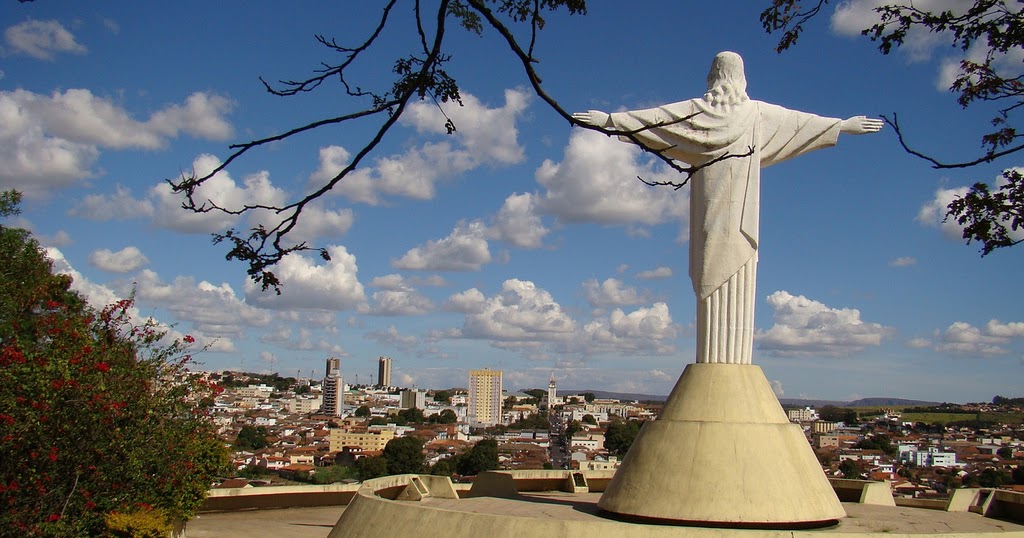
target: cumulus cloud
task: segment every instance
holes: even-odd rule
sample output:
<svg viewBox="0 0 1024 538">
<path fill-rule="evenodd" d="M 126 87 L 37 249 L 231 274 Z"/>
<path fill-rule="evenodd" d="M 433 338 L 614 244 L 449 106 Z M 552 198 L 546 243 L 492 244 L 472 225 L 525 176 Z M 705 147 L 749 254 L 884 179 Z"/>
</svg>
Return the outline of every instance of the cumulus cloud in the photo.
<svg viewBox="0 0 1024 538">
<path fill-rule="evenodd" d="M 996 336 L 965 322 L 958 321 L 951 324 L 941 335 L 940 340 L 935 346 L 935 351 L 947 352 L 959 354 L 981 354 L 988 355 L 1003 354 L 1007 352 L 1002 346 L 1010 340 L 1003 336 Z M 994 320 L 990 323 L 999 333 L 1004 326 Z"/>
<path fill-rule="evenodd" d="M 603 224 L 635 224 L 652 225 L 678 219 L 686 230 L 689 190 L 651 189 L 636 180 L 637 175 L 653 181 L 678 179 L 677 173 L 641 160 L 641 151 L 633 145 L 587 130 L 573 130 L 561 163 L 545 160 L 536 172 L 536 179 L 546 190 L 534 200 L 540 211 L 567 222 L 587 222 Z"/>
<path fill-rule="evenodd" d="M 785 394 L 781 380 L 771 380 L 770 383 L 773 392 L 777 398 L 782 398 Z"/>
<path fill-rule="evenodd" d="M 488 229 L 487 236 L 493 239 L 504 241 L 521 248 L 539 248 L 549 231 L 542 223 L 540 215 L 537 214 L 533 196 L 529 194 L 512 194 L 506 199 L 498 213 L 494 218 L 492 224 Z"/>
<path fill-rule="evenodd" d="M 53 92 L 50 96 L 19 89 L 11 91 L 0 91 L 0 175 L 9 186 L 19 189 L 29 196 L 43 196 L 53 189 L 66 187 L 97 174 L 92 168 L 102 148 L 117 149 L 151 149 L 163 147 L 169 139 L 184 133 L 203 138 L 223 139 L 232 133 L 224 116 L 231 110 L 231 102 L 225 98 L 200 92 L 191 94 L 182 105 L 172 104 L 155 112 L 145 121 L 136 120 L 123 108 L 110 99 L 93 95 L 88 89 L 71 89 Z"/>
<path fill-rule="evenodd" d="M 109 195 L 97 194 L 86 195 L 82 200 L 69 211 L 70 215 L 96 221 L 123 220 L 153 216 L 154 210 L 153 203 L 147 199 L 135 199 L 130 190 L 118 184 L 114 193 Z"/>
<path fill-rule="evenodd" d="M 245 294 L 248 302 L 270 309 L 293 310 L 319 310 L 338 311 L 355 309 L 365 304 L 366 298 L 363 285 L 358 281 L 357 272 L 356 257 L 348 252 L 344 246 L 330 246 L 326 248 L 332 260 L 318 264 L 308 256 L 301 254 L 293 254 L 286 257 L 274 269 L 274 273 L 281 282 L 282 294 L 278 295 L 272 290 L 262 291 L 259 285 L 247 280 L 245 284 Z"/>
<path fill-rule="evenodd" d="M 47 248 L 44 253 L 53 261 L 53 270 L 55 274 L 68 274 L 72 279 L 71 289 L 81 294 L 93 308 L 101 308 L 114 303 L 129 295 L 133 288 L 129 285 L 125 285 L 116 291 L 109 286 L 95 283 L 85 277 L 72 266 L 57 248 Z M 137 304 L 128 309 L 128 314 L 133 323 L 140 325 L 147 323 L 154 323 L 158 329 L 165 332 L 163 342 L 168 343 L 182 338 L 184 333 L 154 318 L 141 315 Z M 198 332 L 192 335 L 196 340 L 196 347 L 210 352 L 231 352 L 235 351 L 234 343 L 230 338 L 206 335 L 197 327 Z M 140 291 L 136 296 L 137 302 L 142 301 L 141 292 L 141 285 L 136 284 L 135 289 Z M 147 276 L 150 272 L 144 271 L 142 276 Z"/>
<path fill-rule="evenodd" d="M 636 274 L 636 279 L 644 280 L 665 279 L 673 276 L 673 272 L 670 267 L 662 266 L 654 269 L 642 271 Z"/>
<path fill-rule="evenodd" d="M 364 313 L 381 316 L 416 315 L 423 315 L 433 310 L 434 306 L 430 300 L 419 292 L 399 275 L 392 274 L 381 277 L 376 277 L 371 281 L 370 286 L 382 288 L 372 294 L 370 305 L 364 309 Z"/>
<path fill-rule="evenodd" d="M 408 350 L 412 348 L 417 344 L 418 340 L 415 336 L 407 335 L 402 335 L 394 325 L 390 325 L 387 329 L 379 331 L 373 331 L 366 333 L 367 337 L 383 345 L 388 345 L 397 347 L 404 350 Z"/>
<path fill-rule="evenodd" d="M 57 53 L 85 54 L 87 51 L 86 47 L 77 42 L 75 36 L 55 20 L 34 20 L 30 19 L 6 29 L 4 34 L 6 43 L 13 52 L 27 55 L 40 60 L 53 60 Z"/>
<path fill-rule="evenodd" d="M 395 196 L 419 199 L 431 199 L 435 196 L 437 183 L 457 177 L 480 166 L 516 164 L 523 159 L 523 151 L 518 142 L 518 133 L 515 123 L 528 104 L 529 94 L 524 90 L 506 90 L 504 104 L 498 108 L 491 108 L 469 93 L 462 93 L 462 108 L 453 103 L 444 104 L 444 115 L 433 102 L 415 102 L 408 107 L 401 120 L 402 124 L 413 128 L 422 133 L 444 135 L 444 140 L 427 142 L 399 154 L 384 156 L 346 176 L 346 180 L 335 187 L 334 191 L 352 200 L 375 205 L 383 203 L 384 197 Z M 351 156 L 346 148 L 331 146 L 320 151 L 320 167 L 311 176 L 311 182 L 321 183 L 332 178 L 348 164 Z M 457 131 L 449 137 L 445 130 L 445 113 L 456 125 Z"/>
<path fill-rule="evenodd" d="M 486 235 L 486 227 L 479 221 L 467 223 L 460 223 L 449 236 L 442 239 L 428 241 L 425 245 L 411 249 L 399 259 L 392 262 L 392 266 L 399 269 L 446 271 L 478 271 L 483 265 L 492 262 Z"/>
<path fill-rule="evenodd" d="M 880 345 L 882 340 L 893 333 L 893 329 L 879 324 L 861 321 L 859 310 L 846 308 L 836 309 L 802 296 L 794 296 L 785 291 L 777 291 L 768 296 L 768 302 L 774 311 L 773 316 L 774 325 L 766 331 L 757 331 L 756 336 L 758 348 L 778 356 L 823 356 L 840 357 L 863 351 L 866 347 Z"/>
<path fill-rule="evenodd" d="M 466 313 L 463 327 L 452 332 L 450 336 L 462 338 L 474 338 L 525 345 L 570 339 L 577 328 L 577 324 L 561 307 L 547 291 L 538 287 L 532 282 L 514 279 L 504 281 L 500 292 L 488 298 L 474 288 L 450 297 L 447 304 L 448 309 Z"/>
<path fill-rule="evenodd" d="M 102 249 L 94 251 L 90 254 L 89 260 L 91 264 L 100 269 L 111 272 L 120 273 L 127 273 L 136 270 L 150 262 L 137 247 L 132 246 L 128 246 L 116 252 L 106 249 Z"/>
<path fill-rule="evenodd" d="M 197 330 L 206 335 L 233 338 L 240 337 L 246 327 L 264 327 L 270 324 L 272 317 L 269 313 L 242 300 L 228 283 L 222 283 L 217 285 L 204 280 L 197 282 L 190 276 L 178 276 L 171 282 L 164 282 L 158 274 L 150 270 L 143 270 L 134 278 L 137 299 L 168 309 L 180 321 L 190 323 Z"/>
<path fill-rule="evenodd" d="M 286 193 L 273 186 L 266 170 L 246 176 L 240 186 L 227 171 L 221 171 L 215 174 L 198 188 L 194 197 L 197 203 L 204 203 L 209 200 L 221 207 L 229 209 L 238 209 L 248 204 L 282 205 L 286 198 Z M 238 216 L 216 211 L 197 213 L 181 208 L 182 196 L 172 192 L 171 186 L 165 182 L 161 182 L 150 189 L 148 196 L 154 206 L 153 223 L 161 227 L 187 233 L 210 233 L 220 231 L 232 226 L 239 220 Z M 222 163 L 214 155 L 204 154 L 197 157 L 193 162 L 193 169 L 198 176 L 207 175 Z M 251 215 L 254 220 L 270 215 L 255 213 Z"/>
<path fill-rule="evenodd" d="M 954 198 L 963 197 L 969 191 L 967 186 L 945 189 L 938 189 L 931 200 L 921 207 L 916 218 L 919 223 L 926 226 L 938 227 L 947 239 L 958 242 L 963 241 L 963 227 L 954 219 L 945 219 L 948 205 Z M 1011 230 L 1008 221 L 1007 226 L 1009 233 L 1009 237 L 1014 240 L 1024 240 L 1024 229 Z M 1007 180 L 1000 174 L 989 183 L 994 190 L 1006 184 Z M 1018 172 L 1024 173 L 1024 168 L 1012 168 Z"/>
<path fill-rule="evenodd" d="M 659 302 L 648 308 L 642 307 L 627 314 L 621 309 L 614 309 L 607 318 L 597 319 L 585 325 L 583 331 L 585 342 L 592 351 L 611 352 L 626 352 L 668 354 L 676 351 L 673 342 L 678 333 L 677 326 L 673 323 L 667 304 Z"/>
<path fill-rule="evenodd" d="M 954 41 L 952 32 L 933 32 L 919 25 L 911 27 L 903 38 L 903 42 L 896 50 L 912 62 L 930 60 L 936 50 L 954 51 L 954 55 L 940 58 L 935 88 L 948 91 L 957 77 L 962 73 L 961 64 L 964 60 L 983 63 L 990 50 L 985 40 L 976 41 L 966 53 L 958 46 L 950 48 Z M 849 0 L 837 4 L 836 9 L 831 19 L 833 31 L 843 35 L 860 36 L 862 31 L 881 21 L 877 7 L 893 4 L 887 0 Z M 1015 46 L 1005 53 L 995 52 L 992 65 L 999 74 L 1011 78 L 1020 75 L 1024 51 Z M 926 0 L 912 3 L 915 8 L 936 13 L 949 11 L 956 16 L 964 14 L 973 3 L 956 0 Z"/>
<path fill-rule="evenodd" d="M 643 300 L 635 288 L 626 285 L 620 280 L 613 278 L 609 278 L 600 283 L 595 279 L 589 279 L 583 283 L 584 294 L 591 306 L 599 307 L 640 304 Z"/>
</svg>

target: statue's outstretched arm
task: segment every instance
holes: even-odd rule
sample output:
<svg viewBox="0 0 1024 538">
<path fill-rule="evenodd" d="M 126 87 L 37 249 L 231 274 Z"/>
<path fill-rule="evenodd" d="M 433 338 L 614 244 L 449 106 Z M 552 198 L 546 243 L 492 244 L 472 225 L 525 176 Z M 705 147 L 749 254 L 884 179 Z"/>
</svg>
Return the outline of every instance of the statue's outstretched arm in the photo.
<svg viewBox="0 0 1024 538">
<path fill-rule="evenodd" d="M 845 134 L 853 134 L 855 135 L 873 133 L 880 131 L 884 125 L 883 120 L 874 118 L 869 118 L 865 116 L 855 116 L 842 121 L 841 132 Z"/>
</svg>

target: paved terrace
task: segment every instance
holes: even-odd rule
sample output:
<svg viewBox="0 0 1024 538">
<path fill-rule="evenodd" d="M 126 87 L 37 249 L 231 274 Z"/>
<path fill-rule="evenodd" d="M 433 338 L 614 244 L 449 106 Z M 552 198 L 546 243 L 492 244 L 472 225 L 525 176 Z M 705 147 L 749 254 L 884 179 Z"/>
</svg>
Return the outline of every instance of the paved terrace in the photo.
<svg viewBox="0 0 1024 538">
<path fill-rule="evenodd" d="M 915 508 L 891 507 L 854 503 L 842 503 L 849 516 L 836 527 L 814 531 L 804 531 L 797 534 L 908 534 L 912 535 L 1012 533 L 1024 537 L 1024 525 L 986 517 L 968 512 L 948 512 Z M 297 537 L 326 538 L 346 507 L 341 506 L 260 510 L 202 514 L 188 523 L 187 538 L 235 537 L 244 538 Z M 457 499 L 426 498 L 416 504 L 425 509 L 453 510 L 463 512 L 507 515 L 516 517 L 586 521 L 607 520 L 597 513 L 598 493 L 573 494 L 561 492 L 523 494 L 517 500 L 488 497 Z M 689 534 L 698 535 L 703 534 L 698 528 L 680 528 L 680 535 Z"/>
</svg>

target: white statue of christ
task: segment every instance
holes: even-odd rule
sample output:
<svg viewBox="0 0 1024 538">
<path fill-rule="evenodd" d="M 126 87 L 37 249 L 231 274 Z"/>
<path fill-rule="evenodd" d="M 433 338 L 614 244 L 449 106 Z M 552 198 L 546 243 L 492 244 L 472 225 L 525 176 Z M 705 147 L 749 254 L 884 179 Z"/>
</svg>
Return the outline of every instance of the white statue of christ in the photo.
<svg viewBox="0 0 1024 538">
<path fill-rule="evenodd" d="M 590 125 L 631 133 L 632 137 L 620 136 L 623 141 L 635 142 L 676 161 L 700 168 L 691 176 L 689 271 L 697 301 L 697 363 L 751 364 L 752 350 L 758 235 L 760 169 L 807 152 L 836 145 L 839 133 L 858 134 L 878 132 L 883 126 L 882 120 L 857 116 L 844 120 L 823 117 L 753 100 L 747 96 L 742 58 L 734 52 L 722 52 L 715 56 L 707 79 L 708 91 L 703 97 L 643 110 L 614 113 L 591 111 L 572 114 L 575 119 Z"/>
</svg>

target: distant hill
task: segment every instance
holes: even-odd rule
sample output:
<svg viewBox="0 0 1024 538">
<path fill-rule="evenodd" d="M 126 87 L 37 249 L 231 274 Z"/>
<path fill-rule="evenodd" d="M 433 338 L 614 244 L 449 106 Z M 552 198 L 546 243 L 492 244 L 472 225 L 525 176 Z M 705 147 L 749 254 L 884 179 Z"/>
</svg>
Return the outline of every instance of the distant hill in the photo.
<svg viewBox="0 0 1024 538">
<path fill-rule="evenodd" d="M 889 398 L 875 397 L 873 398 L 864 398 L 850 402 L 846 405 L 850 407 L 888 406 L 896 407 L 907 406 L 933 406 L 938 405 L 942 402 L 934 402 L 917 400 L 894 398 Z"/>
<path fill-rule="evenodd" d="M 663 402 L 667 399 L 667 395 L 654 395 L 635 393 L 622 393 L 589 389 L 575 390 L 567 390 L 557 389 L 560 395 L 566 395 L 583 394 L 589 392 L 593 393 L 597 399 L 616 399 L 626 401 L 631 401 L 635 400 L 642 401 L 659 401 Z"/>
<path fill-rule="evenodd" d="M 785 407 L 822 407 L 828 405 L 840 407 L 868 407 L 889 406 L 893 407 L 916 406 L 928 406 L 939 405 L 940 402 L 936 402 L 888 397 L 861 398 L 854 401 L 782 398 L 780 400 L 781 405 Z M 655 395 L 636 393 L 624 393 L 589 389 L 581 390 L 564 390 L 559 389 L 558 392 L 563 395 L 572 394 L 582 394 L 588 392 L 594 393 L 595 397 L 603 399 L 616 399 L 626 401 L 663 401 L 667 400 L 667 395 Z"/>
</svg>

